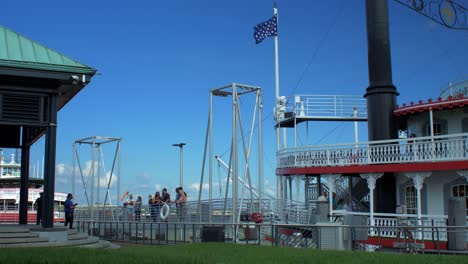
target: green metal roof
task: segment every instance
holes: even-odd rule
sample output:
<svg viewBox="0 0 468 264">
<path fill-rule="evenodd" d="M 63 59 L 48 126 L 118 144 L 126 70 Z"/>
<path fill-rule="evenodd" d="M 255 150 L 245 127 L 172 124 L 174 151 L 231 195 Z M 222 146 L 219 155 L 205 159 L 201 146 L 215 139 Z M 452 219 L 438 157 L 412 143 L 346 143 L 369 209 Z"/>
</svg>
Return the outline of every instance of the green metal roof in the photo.
<svg viewBox="0 0 468 264">
<path fill-rule="evenodd" d="M 81 74 L 95 74 L 96 70 L 72 59 L 37 42 L 23 36 L 22 35 L 0 25 L 0 66 L 18 68 L 52 71 L 76 73 Z"/>
</svg>

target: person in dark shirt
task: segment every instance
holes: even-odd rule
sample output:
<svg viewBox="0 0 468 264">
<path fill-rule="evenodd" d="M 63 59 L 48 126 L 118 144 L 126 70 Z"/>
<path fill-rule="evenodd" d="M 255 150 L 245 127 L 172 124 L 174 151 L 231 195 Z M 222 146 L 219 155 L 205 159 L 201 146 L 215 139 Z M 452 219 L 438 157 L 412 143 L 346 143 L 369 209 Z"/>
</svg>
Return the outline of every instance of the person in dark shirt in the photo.
<svg viewBox="0 0 468 264">
<path fill-rule="evenodd" d="M 166 188 L 165 187 L 162 191 L 162 196 L 161 200 L 163 204 L 166 204 L 167 202 L 167 204 L 171 202 L 169 193 L 168 193 Z"/>
<path fill-rule="evenodd" d="M 36 221 L 37 225 L 40 225 L 42 221 L 42 217 L 43 199 L 43 192 L 40 192 L 39 196 L 36 200 L 34 204 L 35 207 L 37 211 L 36 216 Z"/>
<path fill-rule="evenodd" d="M 75 206 L 78 204 L 74 204 L 72 200 L 73 199 L 73 195 L 70 193 L 69 193 L 65 202 L 64 208 L 65 214 L 65 226 L 68 226 L 68 224 L 70 224 L 69 227 L 71 229 L 73 229 L 73 224 L 74 212 Z"/>
</svg>

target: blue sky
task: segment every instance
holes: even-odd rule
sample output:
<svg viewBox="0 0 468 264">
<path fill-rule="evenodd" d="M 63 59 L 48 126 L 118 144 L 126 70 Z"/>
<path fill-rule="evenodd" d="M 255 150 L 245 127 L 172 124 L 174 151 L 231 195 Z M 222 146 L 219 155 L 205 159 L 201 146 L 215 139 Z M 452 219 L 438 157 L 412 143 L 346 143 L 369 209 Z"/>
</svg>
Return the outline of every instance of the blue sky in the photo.
<svg viewBox="0 0 468 264">
<path fill-rule="evenodd" d="M 264 116 L 270 116 L 264 122 L 264 171 L 268 190 L 274 192 L 275 147 L 273 121 L 270 115 L 274 105 L 274 74 L 273 39 L 268 39 L 256 46 L 253 37 L 253 25 L 271 18 L 273 0 L 246 0 L 228 1 L 210 0 L 188 1 L 120 1 L 29 1 L 17 0 L 2 3 L 1 24 L 98 70 L 91 83 L 60 111 L 57 144 L 57 191 L 71 192 L 72 144 L 75 140 L 96 135 L 122 137 L 121 189 L 144 197 L 162 187 L 175 188 L 179 179 L 179 152 L 171 144 L 181 142 L 189 144 L 184 148 L 184 184 L 190 199 L 195 199 L 196 191 L 191 185 L 199 182 L 209 102 L 209 89 L 235 82 L 263 87 Z M 363 95 L 368 84 L 367 53 L 364 1 L 352 0 L 308 1 L 304 0 L 284 1 L 279 0 L 280 95 L 288 96 L 294 91 L 298 94 L 344 94 Z M 394 83 L 401 94 L 398 98 L 399 103 L 438 97 L 441 88 L 454 79 L 468 73 L 468 32 L 447 29 L 393 1 L 389 1 L 391 45 Z M 338 142 L 353 142 L 352 124 L 345 124 L 334 130 L 338 123 L 330 124 L 311 124 L 311 142 L 329 143 Z M 218 100 L 216 104 L 217 130 L 215 153 L 225 153 L 229 148 L 230 120 L 229 101 Z M 42 159 L 43 142 L 39 142 L 33 149 L 33 163 Z M 361 124 L 360 141 L 366 141 L 366 126 Z M 112 153 L 110 148 L 104 152 L 108 160 Z M 467 0 L 458 0 L 462 5 L 468 6 Z M 246 99 L 245 110 L 250 106 Z M 105 166 L 110 169 L 110 159 Z"/>
</svg>

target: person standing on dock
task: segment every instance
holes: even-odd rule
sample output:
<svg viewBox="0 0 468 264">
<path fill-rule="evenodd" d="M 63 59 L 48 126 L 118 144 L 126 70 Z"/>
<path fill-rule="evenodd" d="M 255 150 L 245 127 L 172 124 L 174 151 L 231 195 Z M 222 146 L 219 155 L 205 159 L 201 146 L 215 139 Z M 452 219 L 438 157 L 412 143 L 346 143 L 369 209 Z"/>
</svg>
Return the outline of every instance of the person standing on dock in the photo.
<svg viewBox="0 0 468 264">
<path fill-rule="evenodd" d="M 153 199 L 152 195 L 148 195 L 148 208 L 150 213 L 150 217 L 153 222 L 154 216 L 154 206 Z"/>
<path fill-rule="evenodd" d="M 162 193 L 162 198 L 161 200 L 163 204 L 169 204 L 171 202 L 170 198 L 170 194 L 168 193 L 166 188 L 163 188 Z"/>
<path fill-rule="evenodd" d="M 34 206 L 36 209 L 37 210 L 36 215 L 36 224 L 39 225 L 41 224 L 42 220 L 42 216 L 43 198 L 43 192 L 41 192 L 40 191 L 39 196 L 36 200 L 34 204 Z"/>
<path fill-rule="evenodd" d="M 134 207 L 135 215 L 135 219 L 136 221 L 140 221 L 141 219 L 141 213 L 142 201 L 142 197 L 140 196 L 138 196 L 137 201 L 135 203 Z"/>
<path fill-rule="evenodd" d="M 156 192 L 154 197 L 153 199 L 152 210 L 152 214 L 153 222 L 159 221 L 158 220 L 160 216 L 160 211 L 162 204 L 160 193 L 161 192 Z"/>
<path fill-rule="evenodd" d="M 180 222 L 184 222 L 185 218 L 186 210 L 186 206 L 187 194 L 184 192 L 182 187 L 178 187 L 177 189 L 176 187 L 176 199 L 175 201 L 177 209 L 177 214 Z"/>
<path fill-rule="evenodd" d="M 65 202 L 64 208 L 65 214 L 65 222 L 64 226 L 68 226 L 69 223 L 69 229 L 73 229 L 73 224 L 74 212 L 75 206 L 78 204 L 74 204 L 72 200 L 73 199 L 73 195 L 70 193 L 69 193 Z"/>
</svg>

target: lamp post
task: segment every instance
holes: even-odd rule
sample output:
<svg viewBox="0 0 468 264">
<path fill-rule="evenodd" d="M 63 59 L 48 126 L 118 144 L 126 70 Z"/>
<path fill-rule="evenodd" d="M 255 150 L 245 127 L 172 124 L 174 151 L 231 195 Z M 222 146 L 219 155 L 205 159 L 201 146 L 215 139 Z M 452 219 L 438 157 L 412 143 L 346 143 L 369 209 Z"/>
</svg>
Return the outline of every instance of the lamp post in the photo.
<svg viewBox="0 0 468 264">
<path fill-rule="evenodd" d="M 184 186 L 183 185 L 183 147 L 187 144 L 185 143 L 180 143 L 176 144 L 172 144 L 172 146 L 177 147 L 179 147 L 180 151 L 180 187 Z"/>
</svg>

